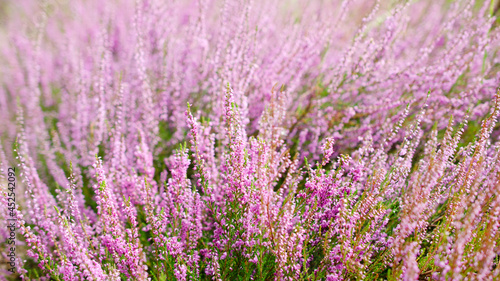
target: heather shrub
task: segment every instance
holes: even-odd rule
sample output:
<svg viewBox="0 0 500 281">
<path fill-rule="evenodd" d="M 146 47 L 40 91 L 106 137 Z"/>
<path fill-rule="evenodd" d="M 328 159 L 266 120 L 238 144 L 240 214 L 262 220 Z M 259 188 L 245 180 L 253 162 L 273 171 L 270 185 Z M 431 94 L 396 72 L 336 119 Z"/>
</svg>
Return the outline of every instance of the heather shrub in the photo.
<svg viewBox="0 0 500 281">
<path fill-rule="evenodd" d="M 138 0 L 94 1 L 23 1 L 0 4 L 0 86 L 0 182 L 2 187 L 0 240 L 2 280 L 58 280 L 497 280 L 500 276 L 500 150 L 498 117 L 500 109 L 500 34 L 496 17 L 500 6 L 494 1 L 302 1 L 174 1 Z"/>
</svg>

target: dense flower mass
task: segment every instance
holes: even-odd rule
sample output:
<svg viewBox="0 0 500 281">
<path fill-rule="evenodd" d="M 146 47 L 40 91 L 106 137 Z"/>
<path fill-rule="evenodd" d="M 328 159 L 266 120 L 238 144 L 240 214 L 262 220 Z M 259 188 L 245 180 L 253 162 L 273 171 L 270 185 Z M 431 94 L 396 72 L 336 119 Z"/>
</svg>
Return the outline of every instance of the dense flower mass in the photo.
<svg viewBox="0 0 500 281">
<path fill-rule="evenodd" d="M 0 249 L 0 280 L 274 280 L 499 280 L 500 276 L 500 130 L 500 53 L 500 4 L 492 0 L 419 0 L 411 1 L 367 0 L 240 0 L 111 0 L 22 0 L 0 2 Z M 11 232 L 5 222 L 15 220 L 15 259 L 9 253 Z M 13 166 L 18 180 L 14 191 L 6 183 L 14 181 Z M 16 207 L 9 205 L 14 192 Z M 15 267 L 7 267 L 13 258 Z"/>
</svg>

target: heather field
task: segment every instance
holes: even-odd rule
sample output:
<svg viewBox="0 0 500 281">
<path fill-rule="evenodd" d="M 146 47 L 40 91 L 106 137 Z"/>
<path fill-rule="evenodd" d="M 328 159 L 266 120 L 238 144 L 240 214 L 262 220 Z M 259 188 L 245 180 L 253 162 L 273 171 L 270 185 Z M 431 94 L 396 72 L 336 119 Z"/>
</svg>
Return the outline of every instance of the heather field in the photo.
<svg viewBox="0 0 500 281">
<path fill-rule="evenodd" d="M 150 280 L 155 281 L 188 280 L 500 280 L 500 93 L 500 1 L 387 0 L 0 0 L 0 280 Z"/>
</svg>

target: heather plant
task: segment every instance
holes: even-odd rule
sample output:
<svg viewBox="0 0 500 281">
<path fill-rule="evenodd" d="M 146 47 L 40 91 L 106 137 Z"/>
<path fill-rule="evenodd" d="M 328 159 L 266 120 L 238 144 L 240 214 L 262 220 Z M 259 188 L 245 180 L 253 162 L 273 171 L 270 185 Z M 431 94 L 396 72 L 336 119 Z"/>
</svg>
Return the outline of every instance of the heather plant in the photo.
<svg viewBox="0 0 500 281">
<path fill-rule="evenodd" d="M 145 0 L 87 1 L 23 1 L 0 3 L 0 164 L 1 203 L 0 246 L 2 261 L 0 280 L 278 280 L 496 280 L 500 278 L 500 150 L 498 117 L 500 110 L 500 34 L 496 18 L 500 5 L 493 1 L 381 1 L 377 0 L 309 1 L 169 1 Z"/>
</svg>

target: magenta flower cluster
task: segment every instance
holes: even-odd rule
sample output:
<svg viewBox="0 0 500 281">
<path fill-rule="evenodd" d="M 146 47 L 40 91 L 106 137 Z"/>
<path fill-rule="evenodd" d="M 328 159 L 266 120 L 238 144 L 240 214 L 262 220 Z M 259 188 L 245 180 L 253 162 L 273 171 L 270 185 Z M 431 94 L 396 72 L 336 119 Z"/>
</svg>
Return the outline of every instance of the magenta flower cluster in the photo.
<svg viewBox="0 0 500 281">
<path fill-rule="evenodd" d="M 500 2 L 481 0 L 426 0 L 404 1 L 358 0 L 190 0 L 178 1 L 144 0 L 82 1 L 60 0 L 0 2 L 0 258 L 0 280 L 329 280 L 500 280 L 500 137 L 500 20 Z M 16 270 L 7 270 L 10 229 L 3 224 L 13 216 L 16 221 Z M 15 211 L 8 210 L 7 170 L 14 166 L 18 174 Z"/>
</svg>

